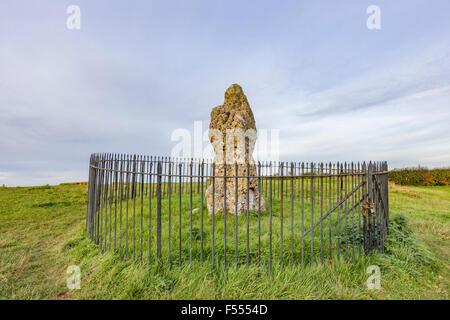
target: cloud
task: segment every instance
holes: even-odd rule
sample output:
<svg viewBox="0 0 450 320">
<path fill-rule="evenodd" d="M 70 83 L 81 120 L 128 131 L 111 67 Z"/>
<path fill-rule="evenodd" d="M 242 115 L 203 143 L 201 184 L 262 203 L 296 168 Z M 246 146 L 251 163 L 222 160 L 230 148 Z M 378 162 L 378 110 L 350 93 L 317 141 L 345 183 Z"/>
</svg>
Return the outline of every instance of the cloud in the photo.
<svg viewBox="0 0 450 320">
<path fill-rule="evenodd" d="M 382 4 L 382 10 L 389 18 L 378 33 L 370 33 L 365 27 L 365 7 L 358 1 L 347 4 L 347 10 L 338 10 L 342 5 L 335 2 L 305 5 L 295 1 L 274 7 L 269 3 L 241 4 L 237 13 L 234 5 L 227 3 L 190 4 L 158 2 L 128 6 L 112 2 L 80 2 L 83 18 L 81 31 L 65 30 L 65 3 L 52 4 L 44 1 L 24 9 L 15 1 L 2 3 L 0 13 L 2 45 L 0 52 L 0 184 L 17 185 L 50 184 L 87 179 L 87 166 L 90 152 L 111 152 L 168 155 L 175 143 L 170 140 L 172 131 L 182 127 L 192 131 L 195 119 L 208 125 L 210 109 L 223 102 L 224 91 L 232 83 L 241 83 L 253 109 L 258 129 L 280 129 L 281 160 L 322 161 L 388 160 L 391 166 L 418 165 L 440 166 L 450 163 L 449 147 L 450 47 L 448 40 L 449 23 L 443 18 L 445 10 L 435 13 L 426 3 L 412 6 L 408 17 L 402 15 L 403 5 L 390 3 Z M 429 23 L 422 26 L 415 26 L 416 15 Z"/>
</svg>

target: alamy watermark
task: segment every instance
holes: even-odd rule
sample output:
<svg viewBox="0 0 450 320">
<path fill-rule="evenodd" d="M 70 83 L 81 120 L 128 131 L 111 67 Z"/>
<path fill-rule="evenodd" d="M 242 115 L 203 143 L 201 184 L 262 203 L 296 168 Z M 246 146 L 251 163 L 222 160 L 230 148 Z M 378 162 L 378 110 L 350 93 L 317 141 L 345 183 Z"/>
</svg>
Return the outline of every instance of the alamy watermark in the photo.
<svg viewBox="0 0 450 320">
<path fill-rule="evenodd" d="M 257 131 L 254 129 L 243 130 L 238 128 L 234 129 L 227 129 L 224 133 L 215 129 L 203 130 L 203 121 L 194 121 L 193 130 L 182 128 L 178 128 L 172 131 L 171 140 L 176 142 L 171 151 L 171 157 L 192 158 L 201 158 L 210 159 L 215 158 L 218 162 L 222 159 L 228 163 L 243 160 L 250 155 L 255 161 L 262 160 L 279 161 L 280 154 L 279 139 L 279 129 L 266 129 L 262 128 Z"/>
<path fill-rule="evenodd" d="M 366 12 L 369 15 L 366 22 L 366 25 L 369 30 L 380 30 L 381 28 L 381 10 L 379 6 L 375 5 L 371 5 L 367 7 Z"/>
<path fill-rule="evenodd" d="M 69 5 L 66 10 L 66 13 L 69 14 L 66 21 L 66 25 L 67 29 L 72 30 L 80 30 L 81 28 L 81 10 L 79 6 L 75 5 Z"/>
<path fill-rule="evenodd" d="M 381 272 L 379 266 L 375 265 L 370 265 L 369 267 L 368 265 L 366 272 L 371 275 L 369 277 L 366 282 L 367 288 L 370 290 L 380 290 L 381 288 Z"/>
<path fill-rule="evenodd" d="M 67 287 L 70 291 L 71 290 L 81 289 L 81 274 L 80 267 L 76 265 L 70 265 L 67 269 L 66 273 L 70 276 L 67 279 Z"/>
<path fill-rule="evenodd" d="M 81 30 L 81 10 L 79 6 L 71 4 L 67 8 L 65 13 L 69 15 L 66 20 L 66 27 L 70 30 Z M 381 8 L 377 5 L 369 5 L 366 10 L 366 14 L 370 15 L 366 19 L 366 25 L 369 30 L 381 30 Z"/>
</svg>

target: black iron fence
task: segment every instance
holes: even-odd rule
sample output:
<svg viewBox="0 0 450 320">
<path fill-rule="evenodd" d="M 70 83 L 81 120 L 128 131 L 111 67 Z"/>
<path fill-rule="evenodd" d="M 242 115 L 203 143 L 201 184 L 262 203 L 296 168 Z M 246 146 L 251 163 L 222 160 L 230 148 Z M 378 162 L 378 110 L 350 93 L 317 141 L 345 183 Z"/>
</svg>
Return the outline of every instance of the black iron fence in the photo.
<svg viewBox="0 0 450 320">
<path fill-rule="evenodd" d="M 212 267 L 220 266 L 224 267 L 255 264 L 267 266 L 271 271 L 274 264 L 280 267 L 284 265 L 325 263 L 342 260 L 353 261 L 360 255 L 376 250 L 383 252 L 389 221 L 387 162 L 351 163 L 318 163 L 258 162 L 254 164 L 228 164 L 222 175 L 214 175 L 216 164 L 208 160 L 109 154 L 92 154 L 90 162 L 88 204 L 86 224 L 88 237 L 103 251 L 113 251 L 123 260 L 137 260 L 143 263 L 151 263 L 157 260 L 180 264 L 194 260 L 209 261 Z M 228 181 L 235 181 L 234 185 L 237 200 L 238 189 L 251 181 L 265 203 L 265 211 L 260 206 L 255 210 L 251 209 L 247 198 L 247 205 L 242 214 L 237 215 L 227 209 L 216 211 L 214 204 L 207 206 L 206 189 L 212 189 L 212 201 L 220 185 L 226 188 Z M 253 166 L 253 170 L 247 170 L 247 175 L 238 174 L 240 166 Z"/>
</svg>

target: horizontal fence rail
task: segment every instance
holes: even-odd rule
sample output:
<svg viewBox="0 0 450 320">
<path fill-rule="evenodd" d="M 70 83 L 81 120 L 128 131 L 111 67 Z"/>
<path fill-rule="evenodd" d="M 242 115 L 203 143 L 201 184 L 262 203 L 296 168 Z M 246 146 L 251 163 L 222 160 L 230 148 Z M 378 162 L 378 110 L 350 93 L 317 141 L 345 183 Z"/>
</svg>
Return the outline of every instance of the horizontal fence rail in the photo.
<svg viewBox="0 0 450 320">
<path fill-rule="evenodd" d="M 197 261 L 209 261 L 212 267 L 221 266 L 225 267 L 255 264 L 271 268 L 299 264 L 303 266 L 336 261 L 354 261 L 359 256 L 374 250 L 383 253 L 389 222 L 388 181 L 388 167 L 386 162 L 352 163 L 321 163 L 259 162 L 252 164 L 225 164 L 222 176 L 214 173 L 216 164 L 209 160 L 110 154 L 94 154 L 90 157 L 88 204 L 86 221 L 87 235 L 103 252 L 108 251 L 118 254 L 121 260 L 136 260 L 147 264 L 157 260 L 167 261 L 169 265 Z M 265 202 L 265 212 L 261 207 L 260 199 L 257 211 L 250 208 L 248 193 L 246 207 L 239 216 L 226 205 L 219 211 L 214 201 L 219 186 L 224 188 L 227 196 L 234 195 L 238 198 L 238 189 L 245 186 L 248 192 L 251 181 Z M 212 210 L 208 211 L 206 191 L 209 187 L 212 192 Z M 225 190 L 230 182 L 235 190 Z M 248 170 L 239 170 L 239 166 L 246 166 Z"/>
</svg>

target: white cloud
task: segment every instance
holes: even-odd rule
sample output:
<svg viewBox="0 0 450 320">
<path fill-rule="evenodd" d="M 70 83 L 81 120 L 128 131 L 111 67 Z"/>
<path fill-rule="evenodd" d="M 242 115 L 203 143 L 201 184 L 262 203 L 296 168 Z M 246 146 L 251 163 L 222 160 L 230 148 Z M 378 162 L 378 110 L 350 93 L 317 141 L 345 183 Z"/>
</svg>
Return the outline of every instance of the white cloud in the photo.
<svg viewBox="0 0 450 320">
<path fill-rule="evenodd" d="M 261 6 L 255 14 L 253 6 L 242 3 L 236 17 L 232 5 L 216 7 L 212 2 L 213 16 L 201 10 L 202 6 L 184 6 L 182 11 L 172 11 L 176 5 L 155 4 L 147 11 L 138 7 L 123 7 L 108 3 L 106 12 L 101 4 L 86 2 L 80 5 L 84 14 L 82 30 L 70 33 L 65 27 L 65 7 L 61 5 L 63 17 L 58 16 L 59 6 L 42 3 L 29 12 L 12 2 L 0 11 L 2 46 L 0 53 L 0 184 L 17 185 L 47 184 L 86 179 L 89 154 L 93 152 L 114 152 L 169 155 L 174 142 L 170 141 L 171 132 L 179 127 L 192 130 L 195 119 L 208 123 L 210 110 L 222 102 L 226 87 L 236 82 L 242 85 L 253 109 L 258 128 L 279 129 L 282 160 L 317 161 L 388 160 L 391 166 L 419 165 L 440 166 L 450 164 L 450 134 L 450 51 L 447 20 L 439 20 L 426 3 L 412 10 L 430 23 L 412 31 L 415 21 L 399 20 L 396 25 L 385 25 L 379 34 L 368 34 L 364 24 L 357 24 L 359 3 L 355 2 L 342 12 L 328 12 L 319 4 L 303 5 L 286 4 L 267 10 Z M 123 20 L 124 12 L 133 17 L 132 22 Z M 396 7 L 396 14 L 404 9 L 401 5 L 389 4 Z M 405 30 L 409 31 L 400 38 L 398 34 Z M 299 19 L 285 19 L 286 14 Z"/>
</svg>

